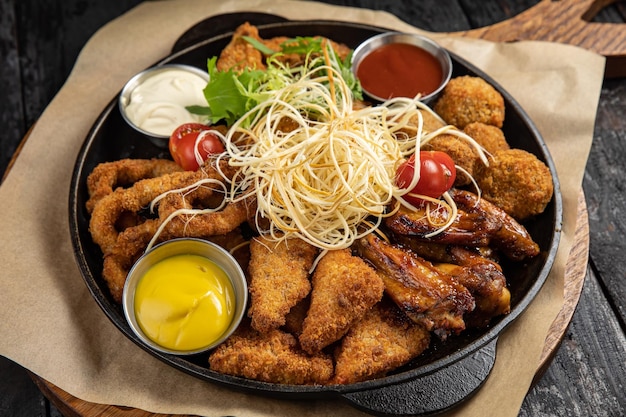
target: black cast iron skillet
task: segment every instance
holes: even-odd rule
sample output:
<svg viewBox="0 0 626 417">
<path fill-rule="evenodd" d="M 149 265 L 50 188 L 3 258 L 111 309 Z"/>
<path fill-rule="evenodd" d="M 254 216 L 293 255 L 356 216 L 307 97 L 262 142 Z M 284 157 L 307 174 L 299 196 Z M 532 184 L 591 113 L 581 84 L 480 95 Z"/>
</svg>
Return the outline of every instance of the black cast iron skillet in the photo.
<svg viewBox="0 0 626 417">
<path fill-rule="evenodd" d="M 77 262 L 89 291 L 107 316 L 125 335 L 151 354 L 168 364 L 196 377 L 246 392 L 290 399 L 320 399 L 342 398 L 360 409 L 373 414 L 394 416 L 435 414 L 450 409 L 470 397 L 485 381 L 494 365 L 498 335 L 524 311 L 539 291 L 547 277 L 553 263 L 560 237 L 562 214 L 561 194 L 555 168 L 546 146 L 535 126 L 517 102 L 491 78 L 467 62 L 452 54 L 455 76 L 467 74 L 483 77 L 503 94 L 506 106 L 506 118 L 503 130 L 512 147 L 526 149 L 547 164 L 554 179 L 554 197 L 545 212 L 525 225 L 542 250 L 539 256 L 527 262 L 503 265 L 512 296 L 510 314 L 495 319 L 489 328 L 467 331 L 442 343 L 435 338 L 427 351 L 407 365 L 383 378 L 342 386 L 304 386 L 273 384 L 224 375 L 208 369 L 208 354 L 186 357 L 157 353 L 137 339 L 126 322 L 121 307 L 111 299 L 106 284 L 101 278 L 102 254 L 92 241 L 88 230 L 89 218 L 85 208 L 87 198 L 86 177 L 98 163 L 126 158 L 170 157 L 166 151 L 157 148 L 127 125 L 119 114 L 116 96 L 96 120 L 79 153 L 73 174 L 70 193 L 70 229 Z M 174 47 L 173 54 L 156 64 L 179 63 L 205 68 L 208 58 L 218 54 L 229 41 L 235 28 L 246 20 L 259 26 L 261 37 L 286 36 L 290 37 L 322 35 L 354 47 L 367 38 L 386 30 L 372 26 L 334 21 L 288 21 L 278 16 L 255 13 L 236 13 L 213 17 L 194 26 L 181 37 Z"/>
</svg>

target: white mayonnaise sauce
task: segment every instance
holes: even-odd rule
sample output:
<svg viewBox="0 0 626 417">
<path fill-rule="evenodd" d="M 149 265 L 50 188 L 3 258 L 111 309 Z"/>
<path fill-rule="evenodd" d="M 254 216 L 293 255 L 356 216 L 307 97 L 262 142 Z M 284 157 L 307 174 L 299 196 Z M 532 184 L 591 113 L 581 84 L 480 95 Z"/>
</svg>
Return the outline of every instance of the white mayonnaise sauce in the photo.
<svg viewBox="0 0 626 417">
<path fill-rule="evenodd" d="M 207 123 L 207 117 L 190 113 L 185 107 L 193 105 L 206 106 L 206 100 L 202 91 L 208 82 L 197 74 L 177 68 L 168 68 L 156 72 L 148 77 L 131 92 L 128 103 L 125 109 L 127 118 L 138 127 L 147 132 L 158 135 L 169 136 L 179 126 L 184 123 Z"/>
</svg>

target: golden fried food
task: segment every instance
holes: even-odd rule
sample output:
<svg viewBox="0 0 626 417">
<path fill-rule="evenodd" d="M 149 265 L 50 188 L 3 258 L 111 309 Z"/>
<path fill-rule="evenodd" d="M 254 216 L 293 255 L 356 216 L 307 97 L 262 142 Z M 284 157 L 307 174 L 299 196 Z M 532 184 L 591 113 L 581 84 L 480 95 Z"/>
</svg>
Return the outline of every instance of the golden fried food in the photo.
<svg viewBox="0 0 626 417">
<path fill-rule="evenodd" d="M 473 122 L 480 122 L 502 128 L 505 115 L 505 106 L 503 97 L 496 89 L 480 77 L 468 76 L 460 76 L 450 80 L 442 92 L 441 96 L 434 105 L 434 110 L 448 123 L 462 129 L 467 125 Z"/>
<path fill-rule="evenodd" d="M 431 112 L 419 109 L 418 111 L 422 117 L 422 133 L 432 132 L 447 125 L 447 124 Z M 400 139 L 416 136 L 419 123 L 419 116 L 416 114 L 411 116 L 408 122 L 408 126 L 400 129 L 396 132 L 396 136 Z"/>
<path fill-rule="evenodd" d="M 178 214 L 166 223 L 162 233 L 165 239 L 184 237 L 207 238 L 216 235 L 226 234 L 236 229 L 248 219 L 248 203 L 244 200 L 227 203 L 223 209 L 216 211 L 211 210 L 205 213 L 195 212 L 191 214 Z M 206 186 L 184 193 L 171 193 L 164 197 L 159 206 L 159 218 L 165 221 L 170 215 L 174 215 L 178 210 L 191 209 L 198 206 L 193 205 L 195 194 L 207 192 Z"/>
<path fill-rule="evenodd" d="M 162 159 L 124 159 L 116 161 L 107 162 L 97 165 L 87 178 L 87 186 L 89 197 L 86 206 L 88 213 L 91 213 L 97 202 L 107 195 L 112 193 L 116 188 L 129 186 L 138 181 L 144 179 L 159 177 L 163 175 L 182 170 L 176 163 L 170 160 Z"/>
<path fill-rule="evenodd" d="M 383 281 L 376 271 L 360 258 L 352 255 L 349 249 L 329 251 L 319 262 L 312 277 L 311 303 L 299 338 L 302 349 L 311 354 L 318 352 L 325 347 L 338 340 L 348 331 L 352 323 L 358 320 L 375 304 L 382 298 L 384 287 Z"/>
<path fill-rule="evenodd" d="M 405 364 L 422 353 L 428 346 L 430 342 L 430 334 L 424 327 L 413 322 L 391 302 L 386 298 L 366 313 L 365 317 L 354 325 L 343 339 L 335 352 L 335 376 L 331 382 L 339 384 L 349 384 L 384 376 L 389 372 Z"/>
<path fill-rule="evenodd" d="M 452 334 L 457 334 L 465 329 L 464 314 L 473 310 L 475 306 L 474 300 L 469 291 L 450 276 L 436 269 L 431 263 L 407 250 L 388 243 L 370 233 L 357 242 L 357 249 L 360 255 L 372 263 L 384 281 L 386 293 L 410 319 L 436 334 L 443 339 Z"/>
<path fill-rule="evenodd" d="M 149 219 L 144 222 L 126 229 L 120 233 L 114 245 L 109 252 L 104 254 L 102 277 L 106 282 L 112 297 L 117 303 L 121 303 L 123 290 L 129 270 L 137 259 L 143 254 L 145 249 L 157 230 L 159 223 L 157 219 Z"/>
<path fill-rule="evenodd" d="M 247 316 L 234 334 L 209 354 L 209 367 L 216 372 L 277 384 L 349 384 L 385 376 L 419 356 L 430 345 L 431 333 L 443 340 L 470 327 L 487 327 L 494 317 L 509 313 L 511 297 L 499 259 L 501 254 L 516 262 L 539 255 L 539 247 L 519 221 L 543 211 L 554 193 L 548 167 L 526 151 L 511 150 L 501 129 L 505 115 L 503 96 L 484 80 L 470 75 L 452 78 L 433 108 L 439 115 L 421 109 L 421 137 L 416 138 L 420 118 L 412 112 L 409 122 L 388 133 L 413 147 L 408 138 L 420 139 L 420 149 L 446 152 L 458 167 L 455 188 L 449 189 L 440 202 L 429 202 L 410 209 L 404 206 L 382 219 L 380 229 L 357 239 L 351 247 L 329 251 L 316 262 L 321 250 L 297 237 L 276 241 L 263 234 L 273 226 L 274 212 L 258 211 L 264 201 L 253 196 L 241 201 L 224 190 L 232 185 L 254 187 L 240 172 L 234 157 L 230 166 L 226 153 L 218 166 L 209 160 L 197 172 L 183 171 L 173 161 L 159 159 L 145 160 L 125 159 L 98 165 L 87 179 L 89 227 L 93 240 L 103 251 L 103 275 L 113 299 L 119 304 L 128 271 L 149 245 L 178 237 L 195 237 L 210 240 L 232 252 L 247 274 L 249 297 Z M 266 68 L 266 56 L 243 38 L 248 36 L 277 52 L 288 38 L 261 39 L 257 28 L 247 23 L 239 27 L 217 61 L 218 71 Z M 281 113 L 275 133 L 286 137 L 302 128 L 301 116 Z M 254 142 L 253 135 L 243 130 L 232 134 L 233 144 L 244 148 Z M 303 55 L 285 54 L 275 58 L 292 67 L 303 62 Z M 462 130 L 486 150 L 489 165 L 468 139 L 454 135 Z M 349 57 L 349 47 L 328 40 L 341 59 Z M 474 178 L 483 195 L 462 190 Z M 371 104 L 354 99 L 352 109 L 363 109 Z M 422 135 L 442 129 L 434 139 Z M 219 126 L 220 132 L 230 138 L 227 126 Z M 305 36 L 295 42 L 310 42 Z M 334 230 L 335 224 L 323 230 Z"/>
<path fill-rule="evenodd" d="M 504 133 L 499 127 L 478 122 L 474 122 L 465 126 L 463 130 L 467 135 L 471 137 L 488 152 L 492 154 L 500 150 L 510 149 L 510 147 L 506 140 Z"/>
<path fill-rule="evenodd" d="M 456 189 L 452 189 L 450 193 L 453 199 L 459 208 L 471 214 L 488 217 L 500 225 L 496 232 L 490 235 L 490 240 L 489 244 L 496 248 L 511 260 L 519 261 L 536 256 L 540 253 L 538 244 L 534 241 L 524 226 L 517 222 L 513 217 L 509 215 L 501 208 L 483 198 L 479 198 L 476 194 L 467 191 Z"/>
<path fill-rule="evenodd" d="M 421 146 L 421 150 L 428 151 L 439 151 L 444 152 L 450 156 L 454 162 L 456 166 L 463 168 L 467 173 L 462 172 L 458 169 L 454 185 L 458 187 L 469 184 L 471 179 L 468 175 L 474 176 L 474 165 L 480 161 L 478 153 L 469 143 L 451 134 L 441 134 Z"/>
<path fill-rule="evenodd" d="M 184 172 L 176 172 L 169 175 L 138 181 L 129 188 L 119 188 L 112 193 L 102 198 L 94 208 L 90 221 L 89 229 L 93 240 L 101 249 L 104 254 L 110 253 L 118 238 L 119 233 L 117 222 L 124 213 L 137 213 L 148 206 L 152 200 L 164 192 L 177 188 L 194 180 L 197 176 L 196 172 L 186 171 Z"/>
<path fill-rule="evenodd" d="M 488 166 L 477 167 L 477 182 L 482 192 L 483 198 L 493 203 L 505 211 L 511 216 L 521 221 L 543 212 L 553 196 L 553 181 L 549 168 L 533 154 L 521 149 L 512 149 L 495 152 Z"/>
<path fill-rule="evenodd" d="M 285 318 L 285 324 L 282 328 L 286 331 L 297 337 L 301 334 L 303 326 L 304 319 L 306 318 L 307 314 L 310 304 L 310 293 L 309 296 L 305 298 L 296 304 L 288 313 Z"/>
<path fill-rule="evenodd" d="M 468 289 L 474 298 L 476 305 L 474 310 L 465 315 L 465 321 L 468 327 L 482 327 L 488 325 L 492 318 L 510 312 L 510 293 L 506 285 L 506 279 L 499 264 L 483 256 L 478 251 L 458 246 L 453 246 L 448 248 L 451 263 L 438 263 L 434 266 L 451 276 Z"/>
<path fill-rule="evenodd" d="M 427 236 L 438 230 L 436 224 L 442 224 L 447 220 L 449 213 L 443 210 L 435 210 L 430 213 L 430 217 L 435 224 L 429 221 L 424 207 L 412 210 L 402 207 L 395 213 L 384 220 L 385 225 L 397 235 L 403 235 L 418 240 L 423 240 L 441 244 L 484 247 L 489 246 L 496 248 L 512 260 L 518 261 L 538 255 L 539 248 L 526 229 L 511 216 L 497 206 L 471 192 L 454 188 L 448 191 L 458 208 L 457 216 L 448 228 L 433 236 Z"/>
<path fill-rule="evenodd" d="M 267 332 L 272 329 L 276 329 L 285 324 L 285 317 L 294 306 L 308 295 L 311 289 L 311 284 L 309 278 L 309 271 L 312 267 L 317 251 L 315 247 L 300 239 L 288 239 L 277 242 L 261 237 L 253 239 L 250 244 L 249 282 L 250 306 L 248 312 L 253 328 L 261 332 Z"/>
<path fill-rule="evenodd" d="M 99 245 L 104 254 L 110 253 L 119 235 L 118 221 L 126 213 L 137 213 L 147 208 L 152 201 L 159 196 L 169 191 L 191 186 L 198 181 L 205 180 L 210 177 L 216 180 L 222 178 L 220 173 L 208 162 L 197 171 L 179 171 L 153 178 L 145 179 L 135 182 L 130 188 L 119 188 L 104 197 L 95 205 L 91 216 L 89 228 L 94 242 Z"/>
<path fill-rule="evenodd" d="M 263 57 L 260 51 L 243 38 L 248 37 L 261 41 L 257 27 L 246 22 L 237 28 L 230 42 L 221 52 L 216 64 L 217 70 L 222 71 L 233 70 L 237 72 L 247 68 L 250 69 L 265 69 L 266 67 L 263 61 Z"/>
<path fill-rule="evenodd" d="M 212 352 L 209 358 L 209 364 L 211 369 L 217 372 L 266 382 L 286 384 L 324 384 L 332 377 L 334 369 L 332 357 L 324 353 L 309 355 L 300 350 L 297 341 L 294 336 L 277 329 L 270 330 L 262 333 L 256 331 L 242 324 L 234 334 Z"/>
</svg>

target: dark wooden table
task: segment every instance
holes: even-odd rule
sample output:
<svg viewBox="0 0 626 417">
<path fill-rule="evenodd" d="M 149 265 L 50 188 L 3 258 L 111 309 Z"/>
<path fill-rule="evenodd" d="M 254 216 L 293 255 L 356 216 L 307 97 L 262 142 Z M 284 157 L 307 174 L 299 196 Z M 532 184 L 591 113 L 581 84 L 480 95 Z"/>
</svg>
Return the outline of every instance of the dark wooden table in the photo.
<svg viewBox="0 0 626 417">
<path fill-rule="evenodd" d="M 529 392 L 520 411 L 520 416 L 626 416 L 626 252 L 626 190 L 622 180 L 626 162 L 626 77 L 606 79 L 602 88 L 592 148 L 583 183 L 590 225 L 590 248 L 588 268 L 578 307 L 550 366 Z M 64 82 L 82 46 L 100 26 L 141 2 L 137 0 L 75 0 L 40 2 L 36 0 L 0 0 L 0 49 L 2 56 L 0 71 L 0 111 L 3 131 L 0 143 L 0 172 L 4 172 L 23 137 Z M 438 0 L 330 0 L 325 3 L 386 10 L 415 26 L 429 31 L 452 32 L 478 28 L 508 19 L 536 4 L 539 0 L 450 0 L 442 2 Z M 62 415 L 38 389 L 26 370 L 0 355 L 0 416 L 58 416 Z M 626 22 L 626 3 L 618 1 L 600 11 L 592 20 L 600 22 Z M 610 0 L 596 3 L 608 4 Z"/>
</svg>

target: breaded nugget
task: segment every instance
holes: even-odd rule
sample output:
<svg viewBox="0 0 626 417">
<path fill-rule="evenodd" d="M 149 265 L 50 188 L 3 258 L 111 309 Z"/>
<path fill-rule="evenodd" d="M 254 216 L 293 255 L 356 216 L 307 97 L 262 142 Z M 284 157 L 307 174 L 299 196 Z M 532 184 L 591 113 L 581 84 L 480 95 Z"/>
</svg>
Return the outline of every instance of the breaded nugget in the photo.
<svg viewBox="0 0 626 417">
<path fill-rule="evenodd" d="M 209 358 L 209 365 L 212 370 L 222 373 L 271 383 L 290 384 L 325 384 L 332 376 L 334 371 L 332 357 L 322 353 L 311 356 L 299 349 L 297 340 L 291 335 L 280 330 L 272 330 L 266 333 L 259 333 L 248 327 L 242 326 L 229 338 L 212 352 Z"/>
<path fill-rule="evenodd" d="M 496 89 L 480 77 L 466 76 L 460 76 L 450 80 L 442 92 L 442 94 L 434 106 L 434 110 L 448 123 L 462 129 L 471 122 L 480 122 L 502 128 L 505 115 L 505 106 L 503 97 Z"/>
<path fill-rule="evenodd" d="M 285 316 L 289 313 L 290 309 L 309 294 L 311 287 L 309 276 L 309 271 L 317 254 L 317 249 L 304 241 L 299 239 L 289 239 L 276 242 L 260 237 L 252 240 L 250 246 L 249 279 L 250 307 L 247 315 L 252 319 L 252 327 L 257 330 L 263 332 L 278 328 L 285 324 Z"/>
<path fill-rule="evenodd" d="M 382 298 L 384 287 L 382 279 L 367 263 L 360 258 L 352 255 L 349 249 L 330 251 L 322 258 L 316 268 L 312 278 L 311 302 L 299 339 L 302 349 L 311 354 L 318 352 L 325 347 L 338 340 L 347 332 L 351 324 L 362 317 L 368 310 Z"/>
<path fill-rule="evenodd" d="M 364 318 L 353 325 L 348 333 L 342 340 L 335 352 L 335 375 L 331 383 L 348 384 L 384 376 L 389 372 L 405 364 L 423 352 L 428 346 L 430 342 L 430 333 L 422 326 L 414 323 L 390 301 L 386 298 L 368 311 Z"/>
<path fill-rule="evenodd" d="M 553 182 L 549 168 L 533 154 L 521 149 L 509 149 L 495 152 L 489 162 L 488 166 L 476 164 L 476 180 L 482 192 L 482 197 L 498 206 L 515 219 L 522 220 L 543 212 L 552 198 L 553 192 Z"/>
<path fill-rule="evenodd" d="M 467 135 L 471 137 L 489 153 L 494 153 L 500 150 L 511 149 L 501 128 L 492 125 L 488 125 L 480 122 L 474 122 L 467 125 L 463 130 Z"/>
<path fill-rule="evenodd" d="M 261 52 L 243 38 L 245 36 L 261 41 L 258 32 L 258 28 L 246 22 L 237 28 L 230 42 L 222 51 L 217 61 L 216 66 L 219 71 L 226 71 L 230 69 L 237 71 L 241 71 L 246 68 L 253 69 L 266 69 Z"/>
<path fill-rule="evenodd" d="M 437 136 L 428 142 L 422 145 L 421 150 L 427 151 L 431 150 L 444 152 L 450 156 L 456 165 L 466 170 L 468 174 L 473 176 L 474 172 L 474 166 L 479 159 L 478 152 L 465 140 L 454 135 L 444 133 Z M 469 176 L 457 169 L 457 174 L 454 185 L 458 187 L 469 184 L 471 180 Z"/>
</svg>

